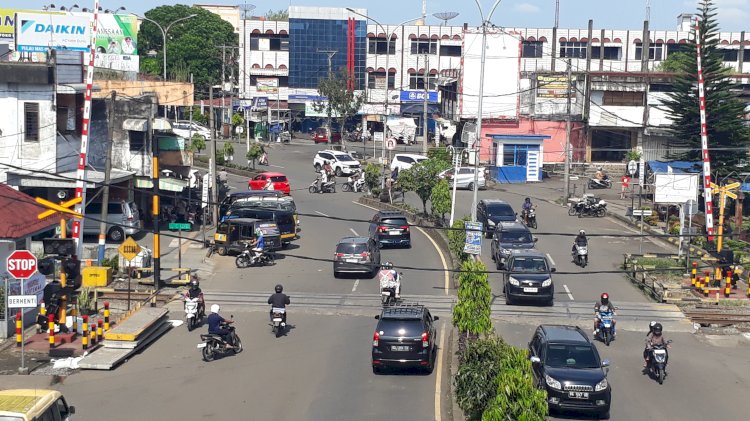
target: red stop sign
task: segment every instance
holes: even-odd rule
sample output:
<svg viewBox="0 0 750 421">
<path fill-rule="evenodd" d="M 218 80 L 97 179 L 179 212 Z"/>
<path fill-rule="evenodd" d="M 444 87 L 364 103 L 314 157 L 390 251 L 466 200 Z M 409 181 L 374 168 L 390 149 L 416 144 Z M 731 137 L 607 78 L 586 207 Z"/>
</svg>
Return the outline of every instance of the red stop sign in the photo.
<svg viewBox="0 0 750 421">
<path fill-rule="evenodd" d="M 37 271 L 37 259 L 29 250 L 17 250 L 10 254 L 6 261 L 7 272 L 16 279 L 24 279 L 29 278 Z"/>
</svg>

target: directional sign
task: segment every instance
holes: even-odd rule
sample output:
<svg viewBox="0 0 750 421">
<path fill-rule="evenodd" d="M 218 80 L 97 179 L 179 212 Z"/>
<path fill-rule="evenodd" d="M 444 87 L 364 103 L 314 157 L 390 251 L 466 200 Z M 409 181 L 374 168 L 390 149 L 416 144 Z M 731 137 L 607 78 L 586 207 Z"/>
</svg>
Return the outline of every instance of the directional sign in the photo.
<svg viewBox="0 0 750 421">
<path fill-rule="evenodd" d="M 141 247 L 132 237 L 128 237 L 118 248 L 119 253 L 126 259 L 129 261 L 133 260 L 141 251 Z"/>
<path fill-rule="evenodd" d="M 183 231 L 187 231 L 191 230 L 192 227 L 190 223 L 169 223 L 167 228 L 171 231 L 178 230 Z"/>
<path fill-rule="evenodd" d="M 7 272 L 13 277 L 17 279 L 26 279 L 31 277 L 37 270 L 37 259 L 29 250 L 16 250 L 7 257 L 6 264 Z"/>
<path fill-rule="evenodd" d="M 48 216 L 52 215 L 56 212 L 68 213 L 78 218 L 84 217 L 79 213 L 74 211 L 70 208 L 82 201 L 82 197 L 74 198 L 68 201 L 61 204 L 57 204 L 38 197 L 34 199 L 36 202 L 41 204 L 50 209 L 37 215 L 38 219 L 42 219 Z"/>
<path fill-rule="evenodd" d="M 632 211 L 632 215 L 635 216 L 644 216 L 642 217 L 652 216 L 653 212 L 652 210 L 648 209 L 633 209 Z"/>
<path fill-rule="evenodd" d="M 396 140 L 391 138 L 392 139 L 387 139 L 386 144 L 386 148 L 389 150 L 394 150 L 396 147 Z"/>
<path fill-rule="evenodd" d="M 209 174 L 205 174 L 202 179 L 202 183 L 201 204 L 201 208 L 205 208 L 208 204 L 209 198 L 209 187 L 210 179 Z"/>
<path fill-rule="evenodd" d="M 8 298 L 8 308 L 33 308 L 37 306 L 37 295 L 9 295 Z"/>
</svg>

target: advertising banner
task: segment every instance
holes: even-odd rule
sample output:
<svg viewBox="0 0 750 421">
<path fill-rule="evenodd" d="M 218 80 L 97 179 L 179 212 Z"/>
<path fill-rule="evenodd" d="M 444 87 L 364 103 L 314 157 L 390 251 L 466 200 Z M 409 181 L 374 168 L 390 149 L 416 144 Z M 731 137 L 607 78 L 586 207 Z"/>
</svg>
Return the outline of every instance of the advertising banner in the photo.
<svg viewBox="0 0 750 421">
<path fill-rule="evenodd" d="M 537 76 L 537 98 L 567 98 L 571 90 L 570 86 L 568 82 L 567 76 L 541 76 Z"/>
<path fill-rule="evenodd" d="M 99 14 L 96 42 L 96 50 L 95 67 L 124 71 L 135 72 L 139 71 L 139 62 L 137 38 L 138 25 L 136 16 L 123 14 Z"/>
<path fill-rule="evenodd" d="M 44 52 L 50 48 L 71 51 L 89 51 L 91 26 L 88 17 L 68 15 L 33 13 L 17 13 L 15 21 L 15 45 L 16 51 L 25 52 Z"/>
<path fill-rule="evenodd" d="M 400 92 L 400 98 L 401 102 L 424 102 L 425 96 L 425 92 L 422 90 L 404 90 Z M 438 103 L 438 93 L 435 91 L 428 91 L 428 103 Z"/>
<path fill-rule="evenodd" d="M 274 94 L 278 93 L 278 89 L 279 85 L 278 82 L 278 78 L 257 78 L 257 83 L 256 88 L 258 92 L 270 94 Z"/>
</svg>

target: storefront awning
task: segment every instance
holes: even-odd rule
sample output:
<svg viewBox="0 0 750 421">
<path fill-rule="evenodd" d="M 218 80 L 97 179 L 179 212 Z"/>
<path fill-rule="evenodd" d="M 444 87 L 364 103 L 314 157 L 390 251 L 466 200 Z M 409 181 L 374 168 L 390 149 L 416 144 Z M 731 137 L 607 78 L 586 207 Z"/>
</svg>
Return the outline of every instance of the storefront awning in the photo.
<svg viewBox="0 0 750 421">
<path fill-rule="evenodd" d="M 182 192 L 184 188 L 188 186 L 188 180 L 179 179 L 171 178 L 159 178 L 159 186 L 160 190 L 176 192 Z M 135 183 L 135 187 L 143 189 L 149 189 L 153 188 L 153 184 L 151 178 L 137 178 Z"/>
<path fill-rule="evenodd" d="M 122 129 L 126 130 L 142 132 L 146 132 L 148 129 L 148 119 L 127 119 L 123 122 Z M 163 131 L 171 131 L 172 127 L 169 121 L 161 118 L 157 118 L 153 120 L 153 129 Z"/>
</svg>

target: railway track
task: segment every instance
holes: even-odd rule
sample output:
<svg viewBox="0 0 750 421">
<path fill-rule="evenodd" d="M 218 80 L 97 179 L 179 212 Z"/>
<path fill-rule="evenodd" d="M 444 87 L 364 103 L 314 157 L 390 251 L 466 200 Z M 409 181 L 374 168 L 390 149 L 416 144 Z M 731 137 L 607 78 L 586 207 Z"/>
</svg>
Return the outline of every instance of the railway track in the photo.
<svg viewBox="0 0 750 421">
<path fill-rule="evenodd" d="M 175 294 L 171 293 L 163 293 L 155 294 L 152 292 L 140 292 L 130 291 L 130 301 L 146 301 L 155 296 L 157 302 L 164 303 L 172 299 Z M 105 292 L 99 292 L 97 296 L 100 300 L 128 300 L 128 291 L 107 291 Z"/>
<path fill-rule="evenodd" d="M 743 323 L 750 323 L 750 313 L 734 313 L 722 312 L 714 310 L 713 311 L 699 310 L 685 311 L 685 314 L 692 322 L 704 325 L 717 324 L 729 325 Z"/>
</svg>

